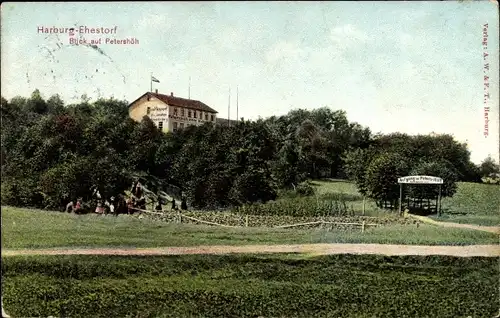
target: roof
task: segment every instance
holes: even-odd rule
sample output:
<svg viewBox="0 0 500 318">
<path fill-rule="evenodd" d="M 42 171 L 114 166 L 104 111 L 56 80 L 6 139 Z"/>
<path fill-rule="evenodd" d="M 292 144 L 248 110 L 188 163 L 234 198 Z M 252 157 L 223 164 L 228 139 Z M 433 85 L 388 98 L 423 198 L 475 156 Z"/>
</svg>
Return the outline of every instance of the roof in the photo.
<svg viewBox="0 0 500 318">
<path fill-rule="evenodd" d="M 228 119 L 227 118 L 223 118 L 217 117 L 216 120 L 216 124 L 225 125 L 229 124 L 228 123 Z M 234 120 L 230 119 L 229 122 L 230 125 L 232 126 L 236 125 L 239 121 L 238 120 Z"/>
<path fill-rule="evenodd" d="M 129 107 L 133 105 L 136 101 L 148 95 L 156 98 L 164 102 L 169 105 L 192 109 L 207 112 L 214 113 L 218 113 L 217 111 L 200 101 L 196 100 L 182 98 L 170 95 L 161 94 L 157 93 L 147 92 L 130 104 Z"/>
</svg>

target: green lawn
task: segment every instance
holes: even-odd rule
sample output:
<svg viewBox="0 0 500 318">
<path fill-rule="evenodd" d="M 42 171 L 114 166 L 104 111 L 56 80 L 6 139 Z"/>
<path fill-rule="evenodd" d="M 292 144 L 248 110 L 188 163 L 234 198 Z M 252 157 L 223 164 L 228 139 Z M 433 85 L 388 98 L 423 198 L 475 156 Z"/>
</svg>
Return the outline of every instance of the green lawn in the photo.
<svg viewBox="0 0 500 318">
<path fill-rule="evenodd" d="M 318 196 L 326 196 L 330 194 L 339 194 L 346 195 L 352 199 L 347 203 L 353 208 L 357 215 L 363 215 L 363 204 L 364 206 L 364 215 L 369 216 L 376 216 L 376 217 L 388 215 L 388 211 L 378 208 L 373 200 L 366 198 L 364 203 L 363 200 L 363 196 L 359 192 L 355 184 L 347 180 L 335 179 L 331 179 L 327 180 L 318 180 L 310 181 L 315 189 Z"/>
<path fill-rule="evenodd" d="M 493 226 L 500 224 L 500 185 L 481 184 L 469 183 L 458 183 L 458 189 L 456 194 L 450 198 L 444 198 L 442 203 L 444 212 L 442 217 L 436 219 L 444 221 L 475 224 Z"/>
<path fill-rule="evenodd" d="M 14 317 L 154 317 L 385 317 L 494 317 L 498 312 L 498 261 L 494 258 L 412 257 L 391 257 L 360 255 L 340 255 L 301 259 L 292 255 L 201 256 L 188 255 L 152 257 L 84 256 L 36 257 L 9 257 L 2 261 L 2 290 L 3 302 L 7 312 Z"/>
<path fill-rule="evenodd" d="M 453 197 L 442 199 L 443 209 L 443 213 L 441 217 L 435 215 L 429 216 L 437 220 L 443 221 L 474 224 L 492 226 L 500 225 L 500 185 L 481 184 L 475 183 L 457 182 L 457 191 Z M 363 203 L 362 197 L 357 190 L 355 184 L 344 180 L 336 180 L 324 181 L 313 181 L 313 185 L 316 187 L 318 195 L 322 195 L 330 193 L 339 193 L 348 194 L 352 196 L 359 196 L 359 199 L 349 202 L 354 208 L 357 214 L 361 214 Z M 373 200 L 367 199 L 365 203 L 365 215 L 376 216 L 384 216 L 387 212 L 377 208 Z"/>
<path fill-rule="evenodd" d="M 346 180 L 334 179 L 330 179 L 328 180 L 317 180 L 311 181 L 312 185 L 317 188 L 317 193 L 321 195 L 321 194 L 334 193 L 343 193 L 347 194 L 356 195 L 362 199 L 362 197 L 359 193 L 357 189 L 355 184 Z"/>
<path fill-rule="evenodd" d="M 497 258 L 409 257 L 391 257 L 368 255 L 339 255 L 315 257 L 294 254 L 284 255 L 195 255 L 150 257 L 88 256 L 20 256 L 2 257 L 2 295 L 5 308 L 12 317 L 54 316 L 73 317 L 387 317 L 492 317 L 498 313 L 498 262 Z M 430 225 L 393 225 L 359 231 L 338 231 L 255 228 L 226 228 L 181 224 L 168 224 L 164 222 L 127 216 L 76 215 L 58 212 L 2 207 L 2 249 L 69 247 L 142 247 L 216 245 L 326 243 L 367 243 L 445 245 L 498 244 L 498 236 L 487 232 L 437 227 Z M 482 191 L 491 191 L 479 185 L 459 184 L 459 191 L 466 193 L 447 200 L 448 207 L 471 212 L 464 216 L 450 214 L 454 220 L 494 220 L 497 216 L 489 210 L 495 203 L 470 198 Z M 350 195 L 358 213 L 362 210 L 362 200 L 353 184 L 341 181 L 315 181 L 321 194 L 340 193 Z M 387 215 L 367 201 L 367 215 Z M 488 192 L 486 197 L 496 195 Z"/>
<path fill-rule="evenodd" d="M 273 244 L 342 243 L 377 243 L 400 244 L 451 245 L 486 244 L 496 244 L 499 238 L 494 234 L 478 231 L 436 227 L 432 225 L 394 225 L 368 229 L 362 234 L 360 230 L 340 231 L 257 228 L 225 228 L 209 226 L 168 223 L 146 219 L 141 220 L 133 217 L 122 215 L 118 217 L 91 215 L 76 215 L 67 213 L 2 207 L 2 248 L 15 249 L 27 248 L 74 247 L 103 247 L 107 246 L 124 247 L 149 247 L 172 246 Z"/>
</svg>

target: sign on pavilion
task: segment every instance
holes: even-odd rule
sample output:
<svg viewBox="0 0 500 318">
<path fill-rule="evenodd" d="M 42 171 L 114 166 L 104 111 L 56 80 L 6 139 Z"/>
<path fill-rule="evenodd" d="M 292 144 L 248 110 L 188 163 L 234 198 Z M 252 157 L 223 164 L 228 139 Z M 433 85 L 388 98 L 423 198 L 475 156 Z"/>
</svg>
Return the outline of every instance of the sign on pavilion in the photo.
<svg viewBox="0 0 500 318">
<path fill-rule="evenodd" d="M 399 211 L 401 215 L 402 205 L 403 188 L 404 184 L 415 185 L 438 185 L 439 189 L 439 193 L 436 202 L 436 209 L 439 216 L 441 209 L 441 188 L 443 183 L 443 179 L 438 177 L 430 176 L 408 176 L 404 177 L 398 178 L 398 182 L 400 185 Z"/>
</svg>

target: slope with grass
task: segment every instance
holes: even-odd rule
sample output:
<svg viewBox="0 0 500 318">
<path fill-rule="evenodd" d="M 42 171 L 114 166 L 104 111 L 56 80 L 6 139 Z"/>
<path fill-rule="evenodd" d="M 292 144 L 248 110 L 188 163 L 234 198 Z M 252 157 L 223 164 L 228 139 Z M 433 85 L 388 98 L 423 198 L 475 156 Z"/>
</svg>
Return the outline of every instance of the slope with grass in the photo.
<svg viewBox="0 0 500 318">
<path fill-rule="evenodd" d="M 443 215 L 437 219 L 444 221 L 475 224 L 489 226 L 496 226 L 500 224 L 500 185 L 469 183 L 458 183 L 458 189 L 456 194 L 452 198 L 443 198 Z"/>
<path fill-rule="evenodd" d="M 442 202 L 443 208 L 443 212 L 441 216 L 433 215 L 429 216 L 435 219 L 441 221 L 472 224 L 488 226 L 498 226 L 500 223 L 500 185 L 462 182 L 457 182 L 457 191 L 453 197 L 449 198 L 443 198 Z M 332 180 L 324 181 L 313 181 L 313 184 L 317 190 L 318 195 L 331 194 L 344 194 L 348 195 L 353 199 L 348 203 L 352 204 L 357 214 L 361 214 L 363 203 L 363 198 L 358 192 L 355 184 L 345 180 Z M 392 213 L 377 208 L 373 200 L 367 199 L 365 203 L 365 215 L 382 216 Z"/>
<path fill-rule="evenodd" d="M 389 215 L 393 215 L 396 213 L 378 208 L 374 200 L 367 198 L 363 201 L 363 197 L 357 189 L 356 184 L 348 180 L 338 179 L 329 179 L 327 180 L 315 180 L 311 182 L 318 196 L 325 196 L 340 195 L 349 199 L 348 203 L 353 209 L 357 215 L 362 215 L 364 210 L 364 215 L 370 216 L 381 217 Z"/>
<path fill-rule="evenodd" d="M 368 228 L 363 234 L 360 230 L 338 231 L 256 228 L 224 228 L 209 226 L 182 224 L 174 224 L 122 215 L 118 217 L 91 215 L 76 215 L 66 213 L 3 207 L 2 212 L 2 249 L 11 249 L 63 247 L 153 247 L 176 246 L 217 245 L 287 244 L 330 243 L 371 243 L 425 245 L 450 245 L 497 244 L 498 235 L 478 231 L 448 228 L 444 229 L 429 225 L 412 226 L 404 225 L 383 226 L 376 228 Z"/>
</svg>

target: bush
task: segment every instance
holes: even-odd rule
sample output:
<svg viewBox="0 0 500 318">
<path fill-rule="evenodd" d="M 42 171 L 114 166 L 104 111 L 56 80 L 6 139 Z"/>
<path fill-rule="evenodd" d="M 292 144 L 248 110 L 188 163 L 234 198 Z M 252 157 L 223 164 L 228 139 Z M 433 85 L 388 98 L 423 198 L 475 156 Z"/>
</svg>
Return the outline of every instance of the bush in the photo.
<svg viewBox="0 0 500 318">
<path fill-rule="evenodd" d="M 441 160 L 439 161 L 421 162 L 411 171 L 410 175 L 425 175 L 438 177 L 442 178 L 444 183 L 441 187 L 441 193 L 442 197 L 451 197 L 456 193 L 457 189 L 458 174 L 451 163 Z M 420 186 L 410 186 L 410 194 L 412 197 L 419 198 L 433 199 L 438 197 L 438 186 L 434 185 L 422 185 Z"/>
<path fill-rule="evenodd" d="M 492 174 L 491 176 L 482 178 L 482 182 L 486 184 L 500 184 L 500 177 L 497 175 Z"/>
<path fill-rule="evenodd" d="M 315 189 L 307 182 L 301 182 L 296 188 L 297 195 L 298 194 L 302 196 L 310 196 L 315 194 Z"/>
<path fill-rule="evenodd" d="M 371 162 L 366 171 L 366 186 L 369 197 L 374 199 L 378 202 L 383 201 L 389 201 L 394 208 L 399 197 L 400 186 L 397 181 L 398 178 L 407 175 L 409 171 L 409 160 L 405 157 L 396 153 L 383 153 L 377 157 Z"/>
<path fill-rule="evenodd" d="M 29 179 L 17 179 L 17 180 L 8 178 L 10 179 L 2 180 L 1 187 L 1 201 L 2 205 L 8 205 L 20 207 L 32 207 L 41 206 L 45 203 L 45 199 L 43 195 L 39 190 L 36 181 Z"/>
</svg>

